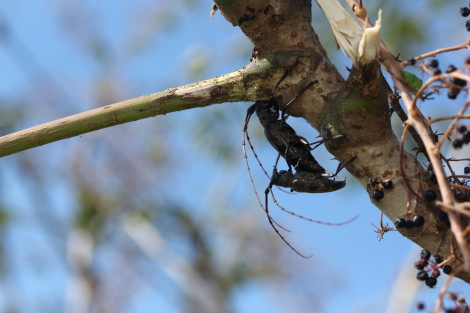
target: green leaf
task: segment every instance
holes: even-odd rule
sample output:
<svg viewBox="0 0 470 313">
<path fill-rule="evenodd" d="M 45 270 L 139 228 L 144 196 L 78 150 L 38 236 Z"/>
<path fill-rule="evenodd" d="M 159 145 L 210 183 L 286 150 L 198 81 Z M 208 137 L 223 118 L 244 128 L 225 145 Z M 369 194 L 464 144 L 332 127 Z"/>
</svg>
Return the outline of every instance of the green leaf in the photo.
<svg viewBox="0 0 470 313">
<path fill-rule="evenodd" d="M 415 92 L 422 86 L 423 82 L 421 79 L 420 79 L 415 75 L 411 73 L 406 71 L 402 71 L 403 76 L 405 80 L 414 92 Z"/>
</svg>

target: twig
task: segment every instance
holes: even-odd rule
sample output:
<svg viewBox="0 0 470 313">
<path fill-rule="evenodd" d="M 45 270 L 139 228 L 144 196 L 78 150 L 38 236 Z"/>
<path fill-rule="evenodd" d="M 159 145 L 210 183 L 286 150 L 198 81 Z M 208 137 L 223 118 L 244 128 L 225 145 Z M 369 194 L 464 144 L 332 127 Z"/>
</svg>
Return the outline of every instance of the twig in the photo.
<svg viewBox="0 0 470 313">
<path fill-rule="evenodd" d="M 428 121 L 431 123 L 435 123 L 443 121 L 450 120 L 455 118 L 455 114 L 454 116 L 450 116 L 442 117 L 431 119 Z M 460 119 L 470 119 L 470 114 L 466 114 L 468 115 L 464 115 L 460 116 Z"/>
<path fill-rule="evenodd" d="M 448 52 L 460 50 L 464 49 L 468 49 L 469 47 L 470 42 L 468 41 L 464 43 L 456 46 L 445 48 L 438 49 L 434 51 L 423 54 L 419 56 L 413 58 L 414 61 L 418 61 L 426 58 L 436 56 L 436 55 Z M 405 62 L 401 62 L 402 66 L 404 67 L 408 65 L 409 65 L 409 61 L 403 61 Z"/>
<path fill-rule="evenodd" d="M 435 309 L 434 307 L 433 313 L 439 313 L 443 307 L 443 298 L 448 289 L 451 282 L 454 276 L 453 275 L 449 275 L 440 291 L 438 296 L 436 300 Z"/>
<path fill-rule="evenodd" d="M 389 231 L 395 231 L 394 229 L 388 226 L 388 224 L 387 223 L 384 227 L 383 222 L 383 212 L 381 212 L 380 217 L 380 227 L 378 227 L 373 224 L 371 225 L 378 229 L 374 231 L 379 235 L 376 236 L 378 237 L 380 242 L 383 238 L 384 234 L 388 232 Z"/>
</svg>

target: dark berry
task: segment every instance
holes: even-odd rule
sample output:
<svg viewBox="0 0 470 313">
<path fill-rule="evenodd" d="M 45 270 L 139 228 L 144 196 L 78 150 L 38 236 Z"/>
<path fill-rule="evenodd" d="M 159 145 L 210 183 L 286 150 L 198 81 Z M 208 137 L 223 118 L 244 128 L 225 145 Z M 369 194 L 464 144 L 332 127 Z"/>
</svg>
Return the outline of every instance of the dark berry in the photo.
<svg viewBox="0 0 470 313">
<path fill-rule="evenodd" d="M 447 213 L 441 210 L 439 213 L 439 218 L 442 220 L 448 220 L 449 218 Z"/>
<path fill-rule="evenodd" d="M 423 196 L 426 201 L 431 202 L 437 199 L 437 195 L 435 191 L 433 190 L 425 190 L 427 191 L 423 192 Z"/>
<path fill-rule="evenodd" d="M 418 271 L 418 272 L 416 276 L 417 280 L 421 281 L 425 281 L 429 276 L 427 272 L 428 271 L 422 270 Z"/>
<path fill-rule="evenodd" d="M 470 65 L 470 56 L 468 56 L 464 59 L 464 63 L 468 65 Z"/>
<path fill-rule="evenodd" d="M 405 219 L 401 218 L 398 218 L 395 222 L 394 224 L 396 228 L 402 228 L 406 226 L 406 222 Z"/>
<path fill-rule="evenodd" d="M 425 221 L 424 217 L 420 215 L 417 215 L 413 217 L 413 220 L 412 220 L 415 227 L 420 227 L 424 225 Z"/>
<path fill-rule="evenodd" d="M 432 272 L 432 277 L 437 278 L 440 276 L 440 272 L 439 269 L 434 269 Z"/>
<path fill-rule="evenodd" d="M 465 166 L 467 167 L 464 167 L 464 174 L 470 174 L 470 167 L 469 166 Z"/>
<path fill-rule="evenodd" d="M 448 275 L 452 273 L 452 267 L 449 265 L 444 265 L 442 268 L 443 272 Z"/>
<path fill-rule="evenodd" d="M 425 268 L 429 263 L 429 259 L 423 258 L 418 261 L 418 262 L 424 266 Z"/>
<path fill-rule="evenodd" d="M 416 306 L 418 310 L 423 310 L 425 307 L 424 303 L 422 302 L 418 302 Z"/>
<path fill-rule="evenodd" d="M 446 70 L 446 73 L 450 73 L 456 71 L 457 69 L 454 65 L 450 64 Z"/>
<path fill-rule="evenodd" d="M 414 225 L 412 221 L 410 220 L 406 220 L 406 223 L 405 228 L 409 229 L 413 227 Z"/>
<path fill-rule="evenodd" d="M 437 59 L 433 59 L 429 61 L 428 65 L 432 68 L 437 68 L 439 67 L 439 63 Z"/>
<path fill-rule="evenodd" d="M 466 133 L 467 131 L 467 127 L 465 125 L 461 125 L 457 127 L 457 131 L 462 134 Z"/>
<path fill-rule="evenodd" d="M 379 200 L 383 198 L 384 196 L 384 192 L 382 190 L 376 189 L 375 189 L 372 194 L 372 198 L 376 200 Z"/>
<path fill-rule="evenodd" d="M 457 78 L 453 78 L 452 77 L 451 82 L 461 87 L 465 87 L 467 83 L 467 82 L 468 81 Z"/>
<path fill-rule="evenodd" d="M 386 181 L 383 185 L 384 188 L 387 189 L 392 189 L 394 186 L 393 181 L 389 180 L 390 181 Z"/>
<path fill-rule="evenodd" d="M 437 179 L 436 174 L 432 174 L 430 177 L 431 182 L 435 184 L 437 183 Z"/>
<path fill-rule="evenodd" d="M 467 31 L 470 31 L 470 20 L 469 20 L 468 21 L 467 20 L 465 24 Z"/>
<path fill-rule="evenodd" d="M 418 261 L 414 263 L 414 268 L 418 270 L 423 270 L 424 268 L 424 266 Z"/>
<path fill-rule="evenodd" d="M 412 58 L 408 60 L 408 63 L 413 66 L 414 65 L 416 64 L 416 60 L 413 58 Z"/>
<path fill-rule="evenodd" d="M 465 133 L 462 137 L 462 141 L 465 143 L 463 144 L 469 144 L 470 142 L 470 132 Z"/>
<path fill-rule="evenodd" d="M 448 98 L 453 100 L 456 99 L 460 92 L 460 90 L 456 88 L 454 88 L 450 90 L 449 91 L 447 94 Z"/>
<path fill-rule="evenodd" d="M 449 292 L 447 295 L 448 298 L 454 301 L 456 301 L 458 298 L 458 294 L 454 292 Z"/>
<path fill-rule="evenodd" d="M 418 261 L 414 263 L 414 265 L 415 269 L 419 270 L 423 270 L 428 264 L 428 259 L 424 258 L 423 258 Z"/>
<path fill-rule="evenodd" d="M 437 283 L 437 279 L 434 277 L 429 277 L 425 279 L 425 283 L 428 287 L 433 288 Z"/>
<path fill-rule="evenodd" d="M 422 258 L 421 260 L 420 258 L 418 262 L 422 264 L 424 267 L 428 266 L 429 262 L 429 258 L 425 259 L 427 258 Z"/>
<path fill-rule="evenodd" d="M 435 256 L 434 254 L 434 259 L 437 264 L 438 262 L 438 264 L 443 262 L 443 258 L 442 255 L 438 254 L 436 254 Z"/>
<path fill-rule="evenodd" d="M 455 139 L 452 143 L 452 145 L 454 149 L 458 149 L 462 148 L 462 147 L 464 143 L 464 141 L 460 139 Z"/>
<path fill-rule="evenodd" d="M 466 17 L 470 15 L 470 9 L 467 7 L 464 7 L 460 8 L 460 14 L 462 17 Z"/>
<path fill-rule="evenodd" d="M 442 74 L 442 72 L 439 68 L 435 68 L 433 71 L 433 75 L 438 75 Z"/>
<path fill-rule="evenodd" d="M 431 255 L 430 251 L 426 250 L 427 249 L 422 249 L 421 254 L 420 252 L 420 256 L 423 260 L 424 259 L 428 260 L 431 256 Z"/>
</svg>

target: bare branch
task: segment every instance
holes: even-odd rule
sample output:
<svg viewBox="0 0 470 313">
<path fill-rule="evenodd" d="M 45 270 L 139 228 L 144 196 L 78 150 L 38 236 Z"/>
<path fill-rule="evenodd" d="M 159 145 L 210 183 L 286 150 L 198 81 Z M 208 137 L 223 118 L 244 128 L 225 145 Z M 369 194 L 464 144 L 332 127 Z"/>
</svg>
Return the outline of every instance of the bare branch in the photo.
<svg viewBox="0 0 470 313">
<path fill-rule="evenodd" d="M 218 103 L 237 101 L 254 101 L 263 96 L 266 84 L 266 80 L 259 78 L 265 76 L 270 69 L 270 65 L 265 59 L 248 67 L 225 75 L 188 85 L 124 101 L 56 120 L 11 134 L 0 137 L 0 157 L 5 156 L 42 145 L 76 136 L 101 129 L 146 118 L 178 111 L 207 106 Z"/>
</svg>

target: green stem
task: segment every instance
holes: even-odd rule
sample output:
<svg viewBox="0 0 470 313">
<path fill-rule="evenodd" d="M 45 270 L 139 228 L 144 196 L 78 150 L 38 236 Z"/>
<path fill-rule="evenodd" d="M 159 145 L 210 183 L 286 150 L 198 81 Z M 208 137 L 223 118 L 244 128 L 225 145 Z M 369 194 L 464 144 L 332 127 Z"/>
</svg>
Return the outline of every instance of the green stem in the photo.
<svg viewBox="0 0 470 313">
<path fill-rule="evenodd" d="M 178 111 L 207 106 L 218 103 L 240 101 L 255 101 L 265 88 L 256 88 L 263 81 L 256 75 L 249 77 L 253 74 L 257 74 L 270 68 L 270 64 L 266 60 L 262 60 L 241 70 L 238 70 L 228 74 L 192 84 L 120 102 L 56 120 L 0 137 L 0 157 L 5 156 L 36 147 L 101 129 L 146 118 Z"/>
</svg>

